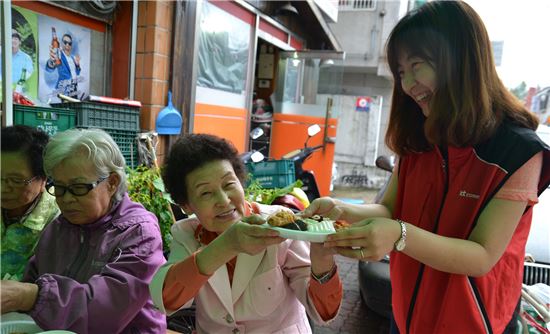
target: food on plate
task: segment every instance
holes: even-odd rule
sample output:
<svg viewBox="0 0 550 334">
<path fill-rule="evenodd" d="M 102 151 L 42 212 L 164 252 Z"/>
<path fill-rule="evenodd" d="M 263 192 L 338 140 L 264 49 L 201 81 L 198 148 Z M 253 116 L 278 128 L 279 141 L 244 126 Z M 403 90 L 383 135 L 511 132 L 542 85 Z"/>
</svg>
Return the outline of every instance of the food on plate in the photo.
<svg viewBox="0 0 550 334">
<path fill-rule="evenodd" d="M 267 221 L 270 226 L 277 227 L 281 227 L 288 224 L 292 223 L 296 220 L 296 216 L 292 213 L 288 211 L 281 210 L 273 214 L 268 217 Z"/>
<path fill-rule="evenodd" d="M 300 231 L 308 231 L 308 226 L 303 220 L 297 219 L 295 221 L 279 227 L 283 228 Z"/>
<path fill-rule="evenodd" d="M 262 225 L 266 222 L 264 218 L 260 215 L 256 214 L 251 214 L 250 216 L 244 217 L 242 219 L 243 222 L 253 225 Z"/>
<path fill-rule="evenodd" d="M 335 232 L 335 228 L 333 225 L 333 221 L 327 218 L 324 218 L 318 215 L 307 218 L 301 218 L 288 211 L 279 211 L 268 217 L 267 221 L 270 226 L 294 230 L 321 233 L 331 233 Z"/>
<path fill-rule="evenodd" d="M 335 221 L 334 221 L 333 225 L 336 231 L 339 231 L 344 230 L 352 226 L 351 225 L 351 224 L 345 221 L 339 220 Z"/>
</svg>

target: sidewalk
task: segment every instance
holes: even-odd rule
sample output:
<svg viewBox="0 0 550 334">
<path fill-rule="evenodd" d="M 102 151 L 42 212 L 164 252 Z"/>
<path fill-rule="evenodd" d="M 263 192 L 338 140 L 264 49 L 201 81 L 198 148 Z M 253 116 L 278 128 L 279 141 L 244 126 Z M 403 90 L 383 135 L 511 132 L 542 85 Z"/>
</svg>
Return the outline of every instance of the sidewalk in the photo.
<svg viewBox="0 0 550 334">
<path fill-rule="evenodd" d="M 335 333 L 346 334 L 356 334 L 360 333 L 377 334 L 385 334 L 389 333 L 389 320 L 380 316 L 365 306 L 361 299 L 359 290 L 358 279 L 358 266 L 356 260 L 343 257 L 337 256 L 336 260 L 339 270 L 339 274 L 343 283 L 344 293 L 342 305 L 339 315 L 328 327 L 315 325 L 314 330 L 314 334 L 331 334 Z"/>
<path fill-rule="evenodd" d="M 355 334 L 359 333 L 378 334 L 385 334 L 389 333 L 389 320 L 377 314 L 365 306 L 361 299 L 358 280 L 358 261 L 340 256 L 336 256 L 336 260 L 341 278 L 343 283 L 344 293 L 342 305 L 339 315 L 329 326 L 314 326 L 314 334 L 331 334 L 335 333 L 344 334 Z M 366 203 L 371 203 L 377 193 L 377 189 L 341 188 L 337 188 L 331 193 L 331 197 L 343 199 L 357 199 L 362 200 Z"/>
</svg>

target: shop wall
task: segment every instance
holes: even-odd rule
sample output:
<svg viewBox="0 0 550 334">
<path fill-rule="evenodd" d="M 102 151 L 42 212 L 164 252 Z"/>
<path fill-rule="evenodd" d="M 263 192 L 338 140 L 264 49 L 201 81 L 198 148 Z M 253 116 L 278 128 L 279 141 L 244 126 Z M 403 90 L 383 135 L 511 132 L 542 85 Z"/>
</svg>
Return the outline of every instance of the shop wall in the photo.
<svg viewBox="0 0 550 334">
<path fill-rule="evenodd" d="M 135 75 L 135 99 L 141 101 L 142 105 L 140 123 L 143 130 L 155 130 L 155 124 L 158 113 L 166 106 L 169 83 L 172 41 L 172 35 L 174 3 L 167 1 L 140 1 L 138 9 L 138 28 Z M 167 138 L 160 138 L 157 156 L 159 163 L 163 162 Z"/>
<path fill-rule="evenodd" d="M 221 2 L 211 1 L 203 3 L 201 10 L 201 18 L 198 37 L 198 55 L 195 109 L 192 133 L 208 133 L 220 136 L 231 141 L 240 152 L 245 151 L 248 116 L 248 111 L 246 106 L 247 92 L 249 85 L 249 70 L 253 48 L 252 33 L 256 15 L 233 2 Z"/>
</svg>

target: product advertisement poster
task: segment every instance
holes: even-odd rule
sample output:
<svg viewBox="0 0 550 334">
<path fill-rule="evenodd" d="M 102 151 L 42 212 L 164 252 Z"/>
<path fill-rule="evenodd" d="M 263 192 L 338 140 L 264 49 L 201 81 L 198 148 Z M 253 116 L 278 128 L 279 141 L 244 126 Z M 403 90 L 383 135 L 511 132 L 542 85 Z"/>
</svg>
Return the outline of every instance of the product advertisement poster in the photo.
<svg viewBox="0 0 550 334">
<path fill-rule="evenodd" d="M 38 52 L 38 37 L 37 14 L 31 11 L 16 6 L 12 6 L 12 20 L 11 41 L 12 63 L 12 89 L 16 92 L 29 97 L 32 99 L 37 99 L 38 85 L 37 58 Z M 0 80 L 2 79 L 0 70 Z M 0 98 L 2 93 L 0 89 Z"/>
<path fill-rule="evenodd" d="M 57 94 L 82 99 L 89 95 L 91 33 L 89 29 L 39 14 L 38 18 L 39 34 L 39 57 L 38 61 L 39 73 L 39 86 L 38 93 L 40 102 L 51 103 L 61 102 Z"/>
</svg>

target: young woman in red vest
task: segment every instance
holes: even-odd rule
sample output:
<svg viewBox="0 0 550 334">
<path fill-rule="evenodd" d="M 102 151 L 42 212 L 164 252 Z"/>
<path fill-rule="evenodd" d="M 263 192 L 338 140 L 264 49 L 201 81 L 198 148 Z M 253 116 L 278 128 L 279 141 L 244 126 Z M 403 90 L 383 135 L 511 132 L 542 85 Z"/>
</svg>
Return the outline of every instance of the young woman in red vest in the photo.
<svg viewBox="0 0 550 334">
<path fill-rule="evenodd" d="M 351 205 L 326 197 L 313 202 L 303 215 L 319 214 L 354 223 L 352 227 L 329 237 L 325 247 L 335 247 L 340 255 L 375 262 L 391 251 L 390 270 L 392 285 L 393 333 L 514 333 L 520 298 L 525 247 L 531 223 L 532 208 L 540 194 L 550 184 L 550 153 L 547 146 L 536 136 L 537 118 L 525 109 L 508 91 L 498 78 L 491 50 L 491 43 L 480 17 L 469 5 L 460 1 L 432 1 L 407 14 L 391 32 L 387 46 L 387 58 L 395 81 L 386 143 L 400 158 L 381 204 Z"/>
</svg>

